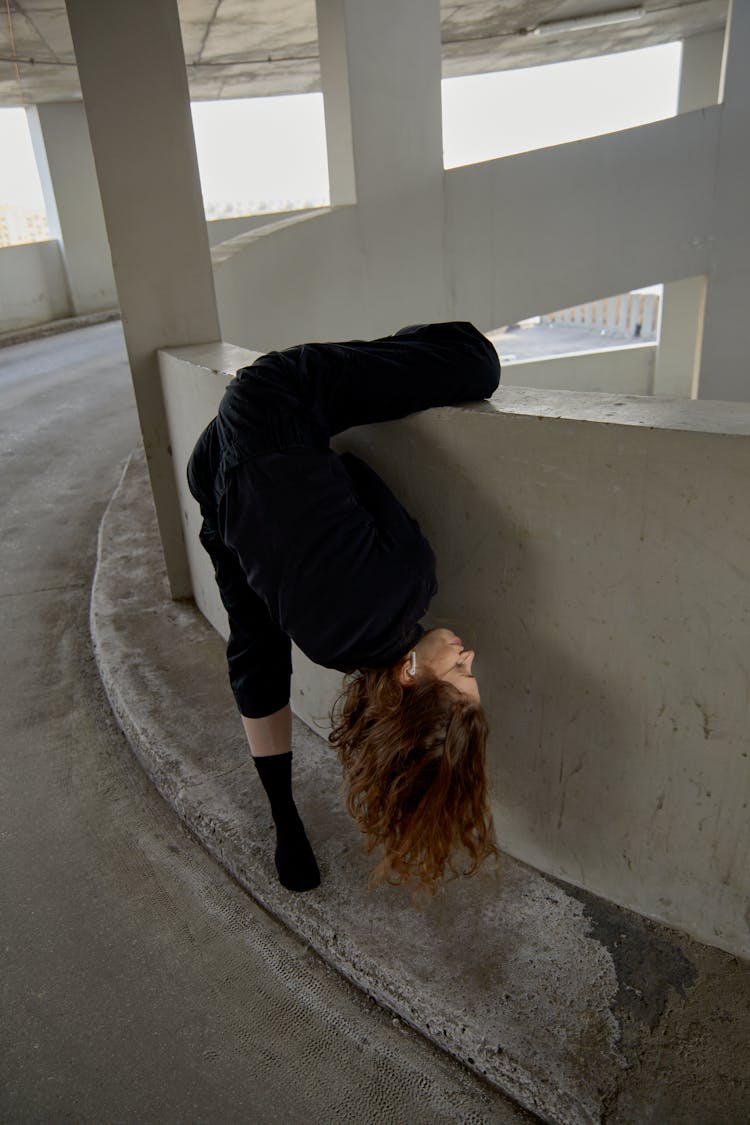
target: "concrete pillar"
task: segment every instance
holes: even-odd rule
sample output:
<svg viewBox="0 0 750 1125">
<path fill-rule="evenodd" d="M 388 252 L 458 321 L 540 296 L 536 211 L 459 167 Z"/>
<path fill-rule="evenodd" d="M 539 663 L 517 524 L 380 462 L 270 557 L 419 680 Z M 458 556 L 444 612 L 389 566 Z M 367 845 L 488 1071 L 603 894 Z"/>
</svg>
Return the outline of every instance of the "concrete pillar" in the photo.
<svg viewBox="0 0 750 1125">
<path fill-rule="evenodd" d="M 386 326 L 421 319 L 438 319 L 446 313 L 443 249 L 444 206 L 443 199 L 440 14 L 439 0 L 413 0 L 407 5 L 398 0 L 317 0 L 318 27 L 332 203 L 357 203 L 363 268 L 370 292 L 376 294 Z"/>
<path fill-rule="evenodd" d="M 720 99 L 722 64 L 725 42 L 725 31 L 719 30 L 692 37 L 682 41 L 682 58 L 678 99 L 678 113 L 686 113 L 701 108 L 717 104 Z"/>
<path fill-rule="evenodd" d="M 706 277 L 699 276 L 665 284 L 660 323 L 659 343 L 656 354 L 654 376 L 654 394 L 673 396 L 695 397 L 698 380 L 706 289 Z M 682 46 L 682 60 L 678 101 L 678 113 L 686 113 L 704 107 L 717 104 L 719 100 L 725 35 L 722 30 L 686 39 Z"/>
<path fill-rule="evenodd" d="M 696 391 L 702 333 L 706 278 L 701 276 L 684 279 L 664 286 L 664 298 L 660 324 L 659 341 L 655 361 L 653 394 L 677 397 L 696 397 Z"/>
<path fill-rule="evenodd" d="M 723 80 L 723 105 L 715 186 L 712 258 L 707 291 L 698 395 L 702 398 L 735 401 L 750 401 L 750 373 L 748 365 L 745 327 L 750 306 L 750 228 L 747 217 L 747 201 L 750 196 L 750 70 L 746 62 L 750 54 L 750 4 L 731 1 L 729 13 Z"/>
<path fill-rule="evenodd" d="M 74 47 L 88 121 L 139 414 L 171 589 L 174 597 L 189 596 L 191 589 L 156 354 L 157 348 L 217 340 L 220 332 L 192 127 L 188 89 L 176 0 L 133 0 L 126 4 L 109 4 L 104 18 L 99 0 L 66 0 Z"/>
<path fill-rule="evenodd" d="M 117 299 L 109 247 L 84 107 L 82 102 L 41 103 L 26 110 L 46 207 L 50 232 L 60 243 L 67 279 L 71 312 L 75 315 L 116 307 Z"/>
</svg>

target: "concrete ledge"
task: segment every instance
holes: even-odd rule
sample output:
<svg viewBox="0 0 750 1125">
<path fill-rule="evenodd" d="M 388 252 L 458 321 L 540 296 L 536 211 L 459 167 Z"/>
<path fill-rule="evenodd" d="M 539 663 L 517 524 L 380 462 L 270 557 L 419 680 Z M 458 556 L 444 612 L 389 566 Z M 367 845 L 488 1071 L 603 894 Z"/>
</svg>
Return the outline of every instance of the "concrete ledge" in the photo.
<svg viewBox="0 0 750 1125">
<path fill-rule="evenodd" d="M 120 319 L 120 309 L 109 309 L 77 316 L 73 316 L 10 330 L 0 333 L 0 347 L 5 347 L 47 337 L 85 327 Z"/>
<path fill-rule="evenodd" d="M 324 878 L 320 890 L 297 897 L 275 881 L 270 817 L 247 753 L 226 680 L 222 642 L 192 605 L 174 603 L 169 598 L 143 458 L 136 454 L 130 461 L 102 522 L 91 606 L 92 637 L 102 678 L 116 715 L 141 763 L 190 830 L 248 891 L 353 983 L 544 1120 L 559 1123 L 658 1121 L 700 1122 L 744 1119 L 750 1099 L 745 1047 L 750 1038 L 750 971 L 748 964 L 545 876 L 506 857 L 492 886 L 488 876 L 452 882 L 422 913 L 413 910 L 405 893 L 393 888 L 367 891 L 368 860 L 340 801 L 338 764 L 328 746 L 297 719 L 294 732 L 296 790 Z"/>
</svg>

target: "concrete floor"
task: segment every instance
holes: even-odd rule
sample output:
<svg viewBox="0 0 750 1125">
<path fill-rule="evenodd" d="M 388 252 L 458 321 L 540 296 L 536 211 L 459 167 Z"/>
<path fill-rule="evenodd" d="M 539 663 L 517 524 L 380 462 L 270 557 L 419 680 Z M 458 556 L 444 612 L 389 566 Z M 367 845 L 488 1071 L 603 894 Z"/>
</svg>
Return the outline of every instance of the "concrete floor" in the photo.
<svg viewBox="0 0 750 1125">
<path fill-rule="evenodd" d="M 577 325 L 565 326 L 539 324 L 490 332 L 489 336 L 496 348 L 504 365 L 503 383 L 512 386 L 512 364 L 517 361 L 548 358 L 583 352 L 657 343 L 655 333 L 651 332 L 638 338 L 626 335 L 607 335 L 596 329 Z"/>
<path fill-rule="evenodd" d="M 342 981 L 297 939 L 262 911 L 193 840 L 147 781 L 112 718 L 92 657 L 88 627 L 89 597 L 99 521 L 138 433 L 120 325 L 109 324 L 0 350 L 0 387 L 3 526 L 0 587 L 3 617 L 0 783 L 0 944 L 3 960 L 0 1042 L 0 1120 L 8 1122 L 338 1122 L 519 1122 L 531 1119 Z"/>
</svg>

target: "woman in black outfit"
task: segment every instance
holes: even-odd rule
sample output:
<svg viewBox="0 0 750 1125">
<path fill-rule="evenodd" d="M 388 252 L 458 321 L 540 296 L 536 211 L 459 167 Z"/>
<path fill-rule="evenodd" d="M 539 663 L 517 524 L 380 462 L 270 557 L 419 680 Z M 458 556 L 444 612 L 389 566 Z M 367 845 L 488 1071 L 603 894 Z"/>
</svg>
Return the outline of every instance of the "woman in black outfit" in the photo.
<svg viewBox="0 0 750 1125">
<path fill-rule="evenodd" d="M 488 729 L 471 669 L 474 656 L 449 629 L 424 630 L 419 623 L 437 589 L 433 552 L 418 527 L 376 473 L 357 457 L 331 451 L 328 439 L 350 427 L 400 418 L 416 411 L 489 397 L 498 386 L 500 366 L 493 345 L 468 322 L 414 326 L 375 341 L 304 345 L 262 356 L 232 379 L 215 418 L 200 437 L 188 466 L 188 482 L 203 515 L 200 539 L 210 556 L 231 629 L 227 652 L 230 679 L 254 761 L 269 798 L 276 829 L 276 864 L 281 884 L 295 891 L 317 887 L 320 874 L 291 793 L 291 640 L 314 662 L 349 674 L 335 713 L 331 741 L 340 754 L 349 787 L 347 803 L 372 847 L 384 847 L 374 878 L 434 891 L 456 847 L 468 850 L 470 872 L 494 850 L 483 760 Z"/>
</svg>

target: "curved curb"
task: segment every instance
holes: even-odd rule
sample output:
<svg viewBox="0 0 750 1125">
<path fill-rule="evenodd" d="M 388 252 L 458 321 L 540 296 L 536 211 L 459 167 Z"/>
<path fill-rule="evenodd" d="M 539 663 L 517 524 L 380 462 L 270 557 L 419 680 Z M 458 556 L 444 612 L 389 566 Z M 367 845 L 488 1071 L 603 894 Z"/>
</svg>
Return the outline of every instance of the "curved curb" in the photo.
<svg viewBox="0 0 750 1125">
<path fill-rule="evenodd" d="M 0 348 L 13 346 L 88 327 L 121 319 L 120 309 L 109 309 L 103 311 L 64 318 L 39 324 L 20 327 L 0 333 Z"/>
<path fill-rule="evenodd" d="M 681 949 L 693 943 L 504 857 L 499 880 L 456 880 L 421 913 L 394 887 L 367 892 L 368 864 L 357 832 L 341 807 L 338 763 L 325 742 L 294 719 L 295 792 L 324 876 L 321 888 L 300 896 L 286 891 L 276 881 L 272 858 L 272 823 L 251 763 L 226 679 L 223 643 L 192 605 L 175 603 L 169 597 L 143 456 L 136 454 L 129 460 L 101 523 L 91 603 L 91 634 L 101 677 L 116 717 L 144 769 L 192 833 L 261 905 L 281 920 L 343 976 L 516 1101 L 548 1121 L 570 1125 L 600 1121 L 618 1101 L 625 1071 L 638 1061 L 651 1029 L 630 1019 L 623 997 L 624 975 L 649 970 L 655 945 L 664 964 L 660 1011 L 665 1011 L 671 990 L 684 990 L 696 975 Z M 631 958 L 625 971 L 616 946 L 624 942 Z M 663 958 L 667 943 L 673 960 Z"/>
</svg>

